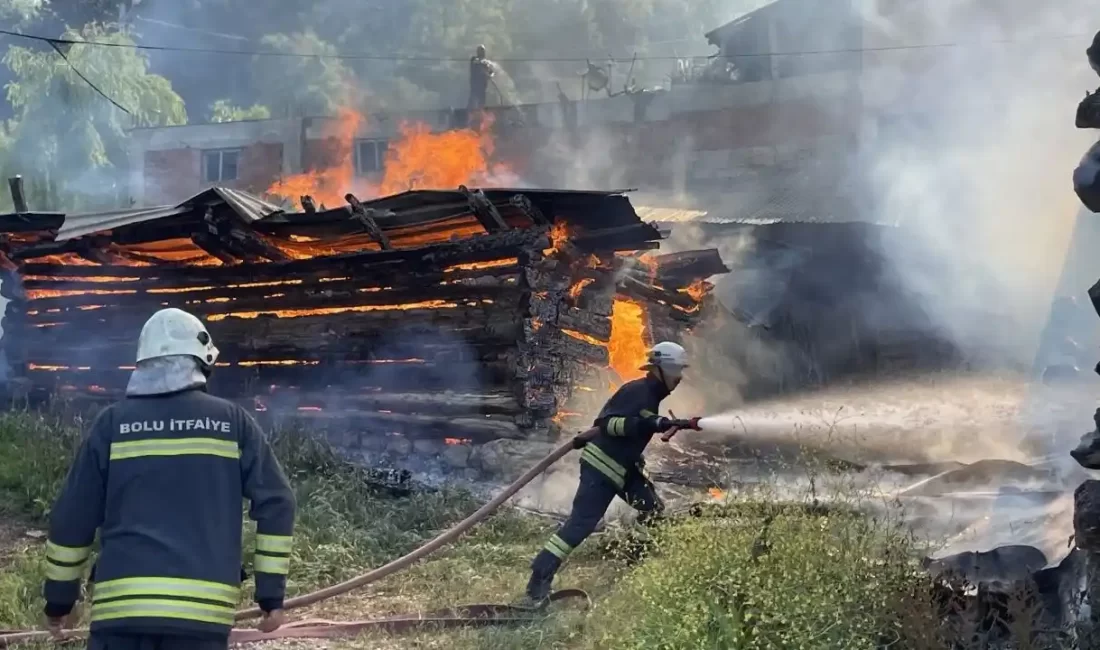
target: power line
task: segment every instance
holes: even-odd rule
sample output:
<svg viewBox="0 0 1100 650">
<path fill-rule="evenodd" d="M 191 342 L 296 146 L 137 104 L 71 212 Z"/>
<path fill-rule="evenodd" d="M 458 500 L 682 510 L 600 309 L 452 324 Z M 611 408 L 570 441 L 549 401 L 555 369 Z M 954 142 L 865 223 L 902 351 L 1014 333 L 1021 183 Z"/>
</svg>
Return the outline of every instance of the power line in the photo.
<svg viewBox="0 0 1100 650">
<path fill-rule="evenodd" d="M 132 116 L 131 112 L 105 93 L 95 84 L 84 75 L 68 58 L 58 42 L 48 41 L 50 45 L 57 53 L 69 66 L 77 76 L 81 79 L 98 94 L 120 110 L 127 114 Z"/>
<path fill-rule="evenodd" d="M 148 51 L 182 52 L 247 56 L 385 61 L 394 62 L 469 62 L 469 57 L 415 56 L 383 55 L 356 53 L 312 54 L 274 51 L 270 50 L 242 50 L 134 44 L 52 38 L 0 29 L 0 34 L 53 44 L 70 45 L 84 45 Z M 1071 34 L 1055 34 L 1029 39 L 1004 39 L 970 42 L 951 42 L 855 48 L 846 48 L 791 51 L 730 53 L 710 55 L 706 57 L 691 57 L 670 55 L 633 57 L 638 61 L 672 61 L 690 58 L 747 58 L 781 56 L 809 56 L 937 49 L 948 49 L 1022 43 L 1030 43 L 1083 38 L 1092 39 L 1092 34 L 1075 33 Z M 496 63 L 518 63 L 589 62 L 593 57 L 524 57 L 493 59 Z"/>
</svg>

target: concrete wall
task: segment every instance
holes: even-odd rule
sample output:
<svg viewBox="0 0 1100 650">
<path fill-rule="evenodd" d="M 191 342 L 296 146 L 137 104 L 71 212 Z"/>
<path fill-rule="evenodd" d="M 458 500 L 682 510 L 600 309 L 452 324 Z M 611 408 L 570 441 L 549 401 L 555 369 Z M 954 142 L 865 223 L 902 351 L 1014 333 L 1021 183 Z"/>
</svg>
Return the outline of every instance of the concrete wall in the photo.
<svg viewBox="0 0 1100 650">
<path fill-rule="evenodd" d="M 849 71 L 733 85 L 677 85 L 667 92 L 589 100 L 568 105 L 557 103 L 494 109 L 495 159 L 511 162 L 524 182 L 542 186 L 597 187 L 628 186 L 688 190 L 706 188 L 732 191 L 731 183 L 752 183 L 762 169 L 803 165 L 824 151 L 832 157 L 837 147 L 846 147 L 860 127 L 861 108 L 857 75 Z M 280 176 L 331 164 L 337 157 L 331 148 L 341 124 L 332 117 L 196 125 L 133 131 L 133 194 L 139 204 L 167 203 L 184 198 L 202 188 L 201 150 L 241 148 L 239 180 L 231 185 L 260 193 Z M 365 115 L 355 135 L 360 139 L 392 139 L 399 136 L 401 124 L 412 120 L 440 132 L 466 120 L 463 111 L 436 111 L 395 115 Z"/>
</svg>

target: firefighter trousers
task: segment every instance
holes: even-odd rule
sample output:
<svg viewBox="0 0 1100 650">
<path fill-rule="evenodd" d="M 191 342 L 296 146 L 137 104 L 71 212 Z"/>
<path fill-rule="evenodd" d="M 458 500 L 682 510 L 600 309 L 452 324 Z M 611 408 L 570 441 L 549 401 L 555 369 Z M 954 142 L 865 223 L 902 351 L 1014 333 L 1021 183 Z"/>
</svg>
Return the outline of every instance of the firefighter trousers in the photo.
<svg viewBox="0 0 1100 650">
<path fill-rule="evenodd" d="M 228 637 L 219 639 L 162 634 L 132 634 L 96 632 L 91 634 L 88 641 L 87 650 L 227 650 L 229 646 Z"/>
<path fill-rule="evenodd" d="M 569 516 L 557 532 L 548 541 L 532 562 L 532 573 L 527 589 L 527 595 L 536 601 L 548 595 L 556 572 L 571 552 L 593 533 L 613 500 L 617 495 L 640 513 L 638 522 L 644 525 L 653 521 L 665 508 L 651 481 L 636 467 L 629 468 L 623 487 L 621 491 L 597 469 L 585 462 L 581 462 L 580 481 Z"/>
</svg>

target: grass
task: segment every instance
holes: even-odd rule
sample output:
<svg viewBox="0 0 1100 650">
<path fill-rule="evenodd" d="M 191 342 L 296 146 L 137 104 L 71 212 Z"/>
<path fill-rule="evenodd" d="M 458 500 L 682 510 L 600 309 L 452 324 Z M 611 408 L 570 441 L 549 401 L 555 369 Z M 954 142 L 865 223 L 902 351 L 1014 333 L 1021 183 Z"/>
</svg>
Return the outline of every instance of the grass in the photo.
<svg viewBox="0 0 1100 650">
<path fill-rule="evenodd" d="M 866 517 L 857 507 L 803 507 L 784 504 L 764 493 L 740 495 L 658 528 L 649 540 L 651 551 L 645 563 L 633 564 L 622 555 L 633 533 L 613 529 L 579 548 L 564 569 L 558 585 L 587 589 L 595 604 L 589 612 L 565 608 L 539 623 L 523 627 L 419 632 L 396 637 L 378 633 L 316 645 L 304 640 L 279 647 L 355 650 L 402 648 L 473 650 L 787 649 L 947 648 L 929 582 L 915 567 L 920 547 L 891 517 Z M 444 490 L 398 498 L 375 492 L 362 471 L 343 461 L 326 445 L 289 432 L 274 436 L 274 447 L 296 491 L 299 507 L 289 595 L 302 593 L 358 575 L 406 553 L 473 511 L 480 503 L 460 490 Z M 554 528 L 547 521 L 505 508 L 458 542 L 408 570 L 359 591 L 293 613 L 293 617 L 350 620 L 435 609 L 462 603 L 507 602 L 521 595 L 531 558 Z M 0 525 L 0 629 L 36 626 L 39 621 L 43 539 L 21 534 L 28 527 L 40 529 L 79 440 L 79 422 L 69 417 L 0 413 L 0 494 L 6 528 Z M 814 484 L 818 494 L 847 488 Z M 253 533 L 246 525 L 246 549 Z"/>
</svg>

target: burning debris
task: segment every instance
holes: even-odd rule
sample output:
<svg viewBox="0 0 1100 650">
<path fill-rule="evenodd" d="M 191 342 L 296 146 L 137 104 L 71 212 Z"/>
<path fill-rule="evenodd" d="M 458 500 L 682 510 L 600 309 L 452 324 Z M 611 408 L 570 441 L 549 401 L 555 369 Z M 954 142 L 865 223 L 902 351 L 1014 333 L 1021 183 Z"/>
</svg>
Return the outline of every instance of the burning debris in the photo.
<svg viewBox="0 0 1100 650">
<path fill-rule="evenodd" d="M 626 196 L 614 193 L 460 188 L 452 191 L 413 191 L 363 203 L 350 194 L 345 207 L 294 214 L 238 191 L 215 187 L 175 206 L 93 215 L 16 214 L 0 217 L 5 267 L 0 294 L 9 299 L 1 339 L 18 395 L 40 402 L 54 395 L 95 402 L 121 397 L 133 363 L 132 343 L 147 315 L 164 306 L 178 306 L 204 318 L 222 351 L 210 388 L 268 417 L 309 420 L 312 427 L 338 432 L 347 446 L 365 446 L 397 438 L 432 441 L 457 457 L 467 447 L 500 438 L 547 439 L 574 413 L 592 414 L 588 400 L 635 376 L 652 339 L 679 338 L 703 313 L 709 287 L 701 279 L 727 270 L 714 250 L 652 256 L 662 233 L 639 220 Z"/>
</svg>

